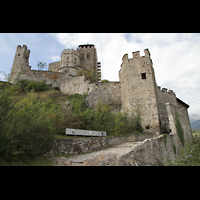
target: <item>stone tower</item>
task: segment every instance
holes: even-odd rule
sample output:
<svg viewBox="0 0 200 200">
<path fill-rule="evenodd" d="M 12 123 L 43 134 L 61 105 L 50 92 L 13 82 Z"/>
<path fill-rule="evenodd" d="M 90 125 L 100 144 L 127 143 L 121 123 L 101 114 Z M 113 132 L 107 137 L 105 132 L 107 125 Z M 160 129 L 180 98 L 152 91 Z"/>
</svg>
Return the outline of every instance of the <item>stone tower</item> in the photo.
<svg viewBox="0 0 200 200">
<path fill-rule="evenodd" d="M 65 49 L 61 54 L 60 69 L 59 67 L 58 72 L 62 72 L 68 70 L 70 69 L 68 68 L 74 68 L 78 66 L 80 66 L 80 55 L 78 51 L 76 50 L 70 49 L 72 50 L 68 49 L 67 50 Z"/>
<path fill-rule="evenodd" d="M 16 51 L 14 59 L 12 68 L 11 73 L 11 81 L 9 82 L 14 83 L 15 83 L 18 75 L 19 73 L 24 71 L 28 69 L 30 69 L 29 64 L 29 60 L 30 50 L 28 50 L 26 45 L 23 45 L 21 48 L 21 45 L 18 45 Z"/>
<path fill-rule="evenodd" d="M 85 69 L 89 70 L 89 71 L 97 76 L 97 54 L 95 46 L 92 44 L 86 44 L 84 45 L 79 45 L 80 61 L 80 65 Z"/>
<path fill-rule="evenodd" d="M 146 132 L 160 132 L 159 111 L 157 107 L 158 103 L 156 91 L 157 88 L 152 61 L 148 49 L 144 49 L 145 56 L 140 56 L 140 51 L 132 52 L 133 58 L 129 59 L 127 54 L 123 55 L 122 61 L 121 68 L 119 72 L 119 77 L 121 85 L 122 107 L 122 112 L 128 112 L 130 116 L 132 113 L 136 113 L 138 108 L 141 111 L 142 125 Z"/>
</svg>

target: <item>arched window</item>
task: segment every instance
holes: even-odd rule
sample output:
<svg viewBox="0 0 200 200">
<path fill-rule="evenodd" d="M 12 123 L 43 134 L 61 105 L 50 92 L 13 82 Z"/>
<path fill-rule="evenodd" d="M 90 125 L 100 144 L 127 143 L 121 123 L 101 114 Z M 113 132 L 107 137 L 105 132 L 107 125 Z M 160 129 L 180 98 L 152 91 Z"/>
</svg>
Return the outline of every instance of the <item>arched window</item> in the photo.
<svg viewBox="0 0 200 200">
<path fill-rule="evenodd" d="M 84 53 L 81 54 L 81 59 L 84 59 Z"/>
<path fill-rule="evenodd" d="M 87 57 L 87 59 L 90 59 L 90 54 L 88 52 Z"/>
</svg>

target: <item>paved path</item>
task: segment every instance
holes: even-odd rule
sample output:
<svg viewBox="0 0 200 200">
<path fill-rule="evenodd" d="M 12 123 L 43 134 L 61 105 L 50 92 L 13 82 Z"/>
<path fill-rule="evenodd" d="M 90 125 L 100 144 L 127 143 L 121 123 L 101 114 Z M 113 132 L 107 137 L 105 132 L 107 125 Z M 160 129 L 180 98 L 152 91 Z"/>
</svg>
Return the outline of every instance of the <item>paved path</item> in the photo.
<svg viewBox="0 0 200 200">
<path fill-rule="evenodd" d="M 83 163 L 88 160 L 95 157 L 96 156 L 103 154 L 115 154 L 116 157 L 118 157 L 124 154 L 126 154 L 133 150 L 133 148 L 142 142 L 143 141 L 140 141 L 136 142 L 128 142 L 108 148 L 102 150 L 96 151 L 90 153 L 77 155 L 74 156 L 69 158 L 68 160 L 70 161 L 72 167 L 73 166 L 82 166 Z"/>
</svg>

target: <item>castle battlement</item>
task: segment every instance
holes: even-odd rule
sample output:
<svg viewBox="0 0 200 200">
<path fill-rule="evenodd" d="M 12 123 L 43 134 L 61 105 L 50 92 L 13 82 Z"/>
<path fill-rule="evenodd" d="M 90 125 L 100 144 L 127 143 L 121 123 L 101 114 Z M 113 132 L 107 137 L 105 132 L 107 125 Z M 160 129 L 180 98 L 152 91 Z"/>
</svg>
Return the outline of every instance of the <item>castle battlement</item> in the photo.
<svg viewBox="0 0 200 200">
<path fill-rule="evenodd" d="M 128 56 L 128 54 L 124 54 L 124 56 L 122 58 L 122 63 L 129 62 L 130 62 L 136 59 L 143 57 L 144 58 L 145 57 L 150 58 L 150 53 L 148 49 L 146 49 L 144 50 L 145 56 L 140 56 L 140 51 L 138 51 L 132 52 L 132 58 L 129 59 Z"/>
<path fill-rule="evenodd" d="M 95 48 L 93 44 L 86 44 L 84 45 L 79 45 L 79 48 L 82 49 L 91 48 Z"/>
<path fill-rule="evenodd" d="M 79 52 L 77 50 L 71 49 L 66 49 L 68 50 L 64 49 L 61 54 L 61 56 L 65 54 L 76 54 L 74 55 L 79 56 Z"/>
<path fill-rule="evenodd" d="M 158 90 L 161 92 L 171 94 L 176 96 L 175 92 L 172 91 L 174 90 L 169 90 L 166 88 L 162 88 L 162 90 L 160 86 L 157 86 Z"/>
</svg>

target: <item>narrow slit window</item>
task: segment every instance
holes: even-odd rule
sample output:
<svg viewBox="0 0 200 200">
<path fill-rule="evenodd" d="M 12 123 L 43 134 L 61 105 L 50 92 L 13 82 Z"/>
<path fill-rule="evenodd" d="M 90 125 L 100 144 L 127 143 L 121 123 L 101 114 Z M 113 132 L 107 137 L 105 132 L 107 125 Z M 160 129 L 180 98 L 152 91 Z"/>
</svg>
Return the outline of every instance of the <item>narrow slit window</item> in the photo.
<svg viewBox="0 0 200 200">
<path fill-rule="evenodd" d="M 88 52 L 87 57 L 87 59 L 90 59 L 90 54 Z"/>
<path fill-rule="evenodd" d="M 146 79 L 146 73 L 141 73 L 142 79 Z"/>
</svg>

